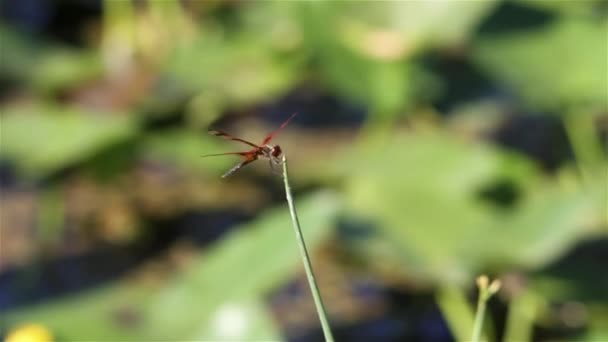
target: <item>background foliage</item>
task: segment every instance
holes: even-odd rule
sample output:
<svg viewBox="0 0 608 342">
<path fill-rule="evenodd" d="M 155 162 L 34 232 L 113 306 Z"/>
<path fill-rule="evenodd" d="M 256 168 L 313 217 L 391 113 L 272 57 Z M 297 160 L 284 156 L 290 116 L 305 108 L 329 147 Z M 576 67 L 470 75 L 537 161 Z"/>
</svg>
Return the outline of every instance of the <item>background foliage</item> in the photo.
<svg viewBox="0 0 608 342">
<path fill-rule="evenodd" d="M 277 139 L 289 157 L 301 218 L 336 337 L 340 340 L 464 340 L 471 336 L 474 276 L 484 272 L 503 279 L 504 289 L 490 304 L 490 322 L 485 330 L 491 340 L 608 340 L 608 279 L 603 262 L 608 255 L 606 135 L 608 131 L 607 9 L 603 1 L 393 1 L 379 2 L 102 1 L 30 2 L 1 1 L 0 131 L 0 184 L 2 191 L 0 258 L 0 333 L 6 335 L 29 323 L 40 324 L 57 340 L 320 340 L 321 334 L 297 254 L 279 181 L 261 161 L 224 180 L 218 177 L 236 162 L 233 157 L 199 158 L 202 154 L 226 152 L 231 147 L 204 132 L 218 127 L 256 141 L 295 111 L 300 115 Z"/>
</svg>

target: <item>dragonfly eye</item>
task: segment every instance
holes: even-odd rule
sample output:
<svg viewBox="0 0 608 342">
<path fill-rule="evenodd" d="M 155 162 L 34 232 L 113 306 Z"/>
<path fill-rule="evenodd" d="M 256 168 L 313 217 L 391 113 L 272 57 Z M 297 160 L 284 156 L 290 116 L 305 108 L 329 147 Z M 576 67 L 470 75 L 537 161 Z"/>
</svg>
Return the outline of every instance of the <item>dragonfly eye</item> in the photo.
<svg viewBox="0 0 608 342">
<path fill-rule="evenodd" d="M 277 157 L 281 155 L 282 151 L 280 147 L 281 146 L 275 145 L 272 150 L 271 154 L 273 155 L 271 156 Z"/>
</svg>

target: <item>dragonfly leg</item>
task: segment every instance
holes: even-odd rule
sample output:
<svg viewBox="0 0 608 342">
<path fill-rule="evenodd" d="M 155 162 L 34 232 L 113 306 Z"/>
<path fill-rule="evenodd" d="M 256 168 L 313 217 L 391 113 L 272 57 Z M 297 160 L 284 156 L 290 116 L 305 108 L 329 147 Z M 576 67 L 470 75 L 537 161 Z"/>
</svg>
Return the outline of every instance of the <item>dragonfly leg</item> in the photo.
<svg viewBox="0 0 608 342">
<path fill-rule="evenodd" d="M 281 175 L 282 174 L 282 170 L 278 167 L 282 165 L 282 164 L 281 160 L 275 157 L 273 157 L 269 159 L 269 162 L 272 172 L 277 175 Z"/>
</svg>

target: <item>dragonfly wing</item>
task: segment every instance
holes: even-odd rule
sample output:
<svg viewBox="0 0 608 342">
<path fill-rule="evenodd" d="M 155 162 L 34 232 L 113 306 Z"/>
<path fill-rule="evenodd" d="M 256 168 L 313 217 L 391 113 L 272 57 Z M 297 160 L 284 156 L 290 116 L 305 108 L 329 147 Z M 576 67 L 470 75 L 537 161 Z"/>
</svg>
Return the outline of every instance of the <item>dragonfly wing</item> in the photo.
<svg viewBox="0 0 608 342">
<path fill-rule="evenodd" d="M 275 135 L 285 127 L 286 127 L 289 122 L 298 114 L 296 113 L 294 113 L 285 121 L 281 124 L 279 128 L 269 134 L 263 141 L 261 145 L 265 145 L 271 141 Z"/>
<path fill-rule="evenodd" d="M 209 133 L 210 134 L 221 137 L 225 139 L 241 142 L 246 144 L 255 148 L 259 148 L 261 147 L 253 143 L 243 139 L 235 137 L 225 132 L 217 130 L 210 130 Z"/>
<path fill-rule="evenodd" d="M 234 155 L 238 155 L 246 157 L 250 154 L 251 154 L 251 151 L 246 151 L 248 152 L 229 152 L 225 153 L 211 154 L 203 155 L 200 157 L 208 157 L 215 156 Z"/>
<path fill-rule="evenodd" d="M 233 167 L 229 170 L 223 175 L 222 174 L 222 178 L 224 178 L 228 177 L 241 168 L 246 165 L 256 160 L 258 158 L 254 156 L 243 161 Z"/>
</svg>

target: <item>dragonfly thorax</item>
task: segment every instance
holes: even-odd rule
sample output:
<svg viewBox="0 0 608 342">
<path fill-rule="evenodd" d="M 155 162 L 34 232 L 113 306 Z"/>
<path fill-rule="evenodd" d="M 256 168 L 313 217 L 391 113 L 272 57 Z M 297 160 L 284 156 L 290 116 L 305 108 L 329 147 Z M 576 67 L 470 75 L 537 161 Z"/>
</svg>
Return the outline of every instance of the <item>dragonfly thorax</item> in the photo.
<svg viewBox="0 0 608 342">
<path fill-rule="evenodd" d="M 276 145 L 264 145 L 261 150 L 261 154 L 268 158 L 275 158 L 280 156 L 282 152 L 280 146 Z"/>
</svg>

